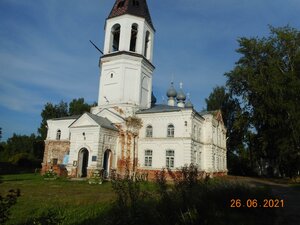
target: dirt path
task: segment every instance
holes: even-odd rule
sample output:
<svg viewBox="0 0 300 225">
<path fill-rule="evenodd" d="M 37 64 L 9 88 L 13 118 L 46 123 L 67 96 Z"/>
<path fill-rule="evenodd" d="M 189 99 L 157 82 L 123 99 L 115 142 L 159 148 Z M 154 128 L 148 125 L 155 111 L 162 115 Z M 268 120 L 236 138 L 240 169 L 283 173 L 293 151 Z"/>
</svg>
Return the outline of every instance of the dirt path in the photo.
<svg viewBox="0 0 300 225">
<path fill-rule="evenodd" d="M 287 225 L 300 225 L 300 190 L 299 186 L 297 187 L 293 187 L 289 185 L 285 184 L 281 184 L 266 180 L 256 178 L 242 177 L 234 177 L 236 178 L 232 178 L 232 179 L 248 183 L 251 186 L 269 186 L 271 189 L 274 196 L 284 200 L 285 207 L 284 208 L 280 208 L 278 212 L 279 214 L 279 218 L 276 225 L 282 225 L 280 224 Z"/>
</svg>

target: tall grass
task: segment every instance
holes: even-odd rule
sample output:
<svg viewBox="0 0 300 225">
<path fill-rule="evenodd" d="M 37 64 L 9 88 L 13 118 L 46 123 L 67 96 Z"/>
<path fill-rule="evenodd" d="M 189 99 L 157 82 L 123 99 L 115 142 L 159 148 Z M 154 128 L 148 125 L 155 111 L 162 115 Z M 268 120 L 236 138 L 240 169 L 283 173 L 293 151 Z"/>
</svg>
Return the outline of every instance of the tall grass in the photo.
<svg viewBox="0 0 300 225">
<path fill-rule="evenodd" d="M 118 197 L 111 210 L 107 215 L 105 220 L 98 220 L 98 224 L 135 225 L 145 224 L 150 225 L 158 224 L 163 225 L 218 225 L 237 224 L 250 225 L 274 224 L 277 215 L 276 210 L 259 207 L 255 208 L 249 208 L 245 205 L 248 199 L 256 199 L 260 204 L 264 199 L 272 197 L 268 189 L 264 189 L 251 188 L 243 184 L 216 179 L 200 179 L 201 175 L 193 165 L 182 168 L 181 173 L 163 170 L 156 174 L 156 188 L 150 192 L 143 192 L 140 187 L 143 183 L 139 181 L 135 181 L 129 176 L 125 176 L 125 178 L 114 180 L 113 188 Z M 239 199 L 244 203 L 244 207 L 236 208 L 231 207 L 231 199 Z M 167 183 L 167 174 L 172 178 L 172 183 Z"/>
<path fill-rule="evenodd" d="M 248 199 L 255 199 L 259 202 L 272 197 L 268 188 L 253 188 L 241 183 L 219 179 L 203 178 L 195 166 L 183 167 L 179 173 L 166 170 L 158 172 L 154 183 L 137 180 L 127 171 L 126 175 L 122 177 L 115 176 L 110 183 L 105 183 L 101 185 L 90 185 L 85 182 L 73 182 L 66 180 L 60 180 L 45 182 L 40 176 L 28 175 L 3 176 L 1 187 L 4 192 L 13 185 L 21 188 L 22 195 L 12 209 L 11 220 L 6 224 L 61 224 L 132 225 L 231 225 L 276 224 L 277 212 L 274 208 L 250 208 L 246 207 L 234 208 L 230 207 L 232 199 L 239 199 L 245 204 Z M 172 177 L 171 182 L 166 179 Z"/>
</svg>

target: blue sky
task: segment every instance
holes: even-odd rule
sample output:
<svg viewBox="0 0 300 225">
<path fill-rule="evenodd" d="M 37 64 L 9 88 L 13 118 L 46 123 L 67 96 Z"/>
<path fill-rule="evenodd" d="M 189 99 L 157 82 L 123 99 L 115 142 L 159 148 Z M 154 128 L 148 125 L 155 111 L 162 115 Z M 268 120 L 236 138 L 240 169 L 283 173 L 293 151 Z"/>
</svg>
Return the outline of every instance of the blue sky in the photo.
<svg viewBox="0 0 300 225">
<path fill-rule="evenodd" d="M 114 0 L 0 0 L 0 126 L 3 130 L 3 141 L 11 136 L 13 132 L 20 134 L 36 133 L 41 120 L 40 114 L 43 107 L 47 102 L 57 103 L 62 100 L 69 101 L 75 98 L 84 97 L 89 104 L 97 100 L 98 92 L 99 70 L 98 65 L 99 55 L 89 42 L 91 38 L 102 50 L 103 44 L 105 20 L 113 6 Z M 151 0 L 147 0 L 156 31 L 154 53 L 154 63 L 156 67 L 153 83 L 154 93 L 160 103 L 174 75 L 176 87 L 183 81 L 185 92 L 189 92 L 196 109 L 201 111 L 205 106 L 205 99 L 215 86 L 225 84 L 224 74 L 232 69 L 239 56 L 235 51 L 238 47 L 237 38 L 242 37 L 261 37 L 269 34 L 268 24 L 276 27 L 288 25 L 300 29 L 300 0 L 294 0 Z"/>
</svg>

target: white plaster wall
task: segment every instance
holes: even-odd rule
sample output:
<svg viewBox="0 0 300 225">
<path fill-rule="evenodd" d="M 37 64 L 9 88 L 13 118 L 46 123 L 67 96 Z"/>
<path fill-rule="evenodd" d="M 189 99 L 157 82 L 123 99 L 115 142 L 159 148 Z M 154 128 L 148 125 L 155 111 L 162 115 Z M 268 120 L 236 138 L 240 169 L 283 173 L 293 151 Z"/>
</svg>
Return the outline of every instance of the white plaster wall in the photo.
<svg viewBox="0 0 300 225">
<path fill-rule="evenodd" d="M 144 138 L 146 138 L 146 128 L 148 125 L 152 125 L 153 129 L 153 138 L 166 138 L 167 136 L 167 128 L 169 124 L 173 124 L 175 128 L 174 137 L 190 137 L 191 135 L 191 118 L 192 110 L 183 110 L 185 111 L 173 112 L 158 113 L 148 114 L 138 114 L 138 117 L 142 119 L 143 124 L 143 128 L 141 128 L 139 135 L 139 137 Z M 187 121 L 187 126 L 185 126 L 185 121 Z"/>
<path fill-rule="evenodd" d="M 152 80 L 153 67 L 148 65 L 143 59 L 138 57 L 127 55 L 118 55 L 110 57 L 101 59 L 101 72 L 99 88 L 98 106 L 104 107 L 108 105 L 113 106 L 124 104 L 129 104 L 139 106 L 146 108 L 150 107 L 151 102 Z M 144 77 L 148 80 L 147 85 L 147 92 L 146 100 L 142 98 L 142 81 Z"/>
<path fill-rule="evenodd" d="M 192 154 L 191 145 L 191 118 L 192 110 L 185 110 L 177 112 L 156 113 L 150 114 L 137 114 L 143 121 L 143 126 L 140 131 L 139 135 L 138 148 L 139 163 L 141 167 L 145 168 L 144 166 L 145 150 L 153 150 L 152 161 L 152 167 L 147 169 L 160 169 L 166 167 L 166 150 L 174 150 L 175 154 L 174 161 L 174 167 L 178 168 L 191 163 Z M 167 128 L 169 124 L 173 124 L 175 128 L 174 137 L 167 137 Z M 153 128 L 153 137 L 151 138 L 146 137 L 146 128 L 150 124 Z M 185 121 L 187 121 L 187 126 L 185 126 Z"/>
<path fill-rule="evenodd" d="M 162 168 L 166 168 L 166 150 L 174 150 L 174 169 L 179 168 L 185 165 L 189 165 L 191 160 L 191 143 L 189 139 L 181 138 L 175 138 L 173 139 L 169 138 L 159 139 L 160 140 L 154 139 L 150 140 L 140 139 L 138 143 L 138 163 L 141 168 L 148 169 L 156 169 L 160 170 Z M 145 161 L 145 150 L 152 150 L 153 154 L 152 155 L 152 167 L 145 167 L 144 163 Z"/>
<path fill-rule="evenodd" d="M 88 127 L 70 128 L 71 134 L 70 154 L 69 159 L 69 166 L 73 166 L 73 161 L 78 161 L 78 155 L 80 150 L 84 148 L 86 148 L 89 152 L 88 168 L 95 168 L 97 164 L 97 162 L 92 162 L 92 156 L 96 156 L 98 157 L 99 144 L 99 140 L 101 129 L 98 125 L 94 127 Z M 82 134 L 85 133 L 85 136 Z"/>
<path fill-rule="evenodd" d="M 171 112 L 147 114 L 137 114 L 143 120 L 143 126 L 140 131 L 138 144 L 139 150 L 139 163 L 142 168 L 146 168 L 144 166 L 145 150 L 153 150 L 152 161 L 152 167 L 145 169 L 160 169 L 166 166 L 166 150 L 170 149 L 175 150 L 175 167 L 179 168 L 185 165 L 193 164 L 197 165 L 200 170 L 208 172 L 226 171 L 226 146 L 224 147 L 221 141 L 218 141 L 217 130 L 213 131 L 213 125 L 218 125 L 212 116 L 209 115 L 204 118 L 192 112 L 192 110 L 183 110 L 179 112 Z M 167 127 L 171 122 L 175 127 L 175 131 L 174 138 L 167 138 Z M 146 138 L 146 128 L 149 124 L 153 127 L 153 138 Z M 220 135 L 224 133 L 224 128 L 220 124 L 217 128 Z M 187 126 L 185 126 L 185 121 L 187 122 Z"/>
<path fill-rule="evenodd" d="M 59 140 L 69 140 L 69 126 L 76 120 L 74 119 L 67 119 L 65 120 L 47 120 L 48 131 L 47 132 L 47 140 L 56 140 L 57 131 L 60 130 L 61 130 L 61 139 Z"/>
</svg>

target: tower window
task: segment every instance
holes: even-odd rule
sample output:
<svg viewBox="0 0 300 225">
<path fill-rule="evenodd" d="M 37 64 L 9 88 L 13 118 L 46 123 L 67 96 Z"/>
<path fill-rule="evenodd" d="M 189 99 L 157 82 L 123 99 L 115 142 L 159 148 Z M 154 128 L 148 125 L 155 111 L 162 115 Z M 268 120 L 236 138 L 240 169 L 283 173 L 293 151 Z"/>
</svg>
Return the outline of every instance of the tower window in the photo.
<svg viewBox="0 0 300 225">
<path fill-rule="evenodd" d="M 175 125 L 171 124 L 169 126 L 168 124 L 167 131 L 167 137 L 174 137 L 174 126 Z"/>
<path fill-rule="evenodd" d="M 110 77 L 113 78 L 113 73 L 112 74 L 111 72 Z"/>
<path fill-rule="evenodd" d="M 146 32 L 145 43 L 144 55 L 146 58 L 150 58 L 149 57 L 150 53 L 149 55 L 150 47 L 150 32 L 148 31 Z"/>
<path fill-rule="evenodd" d="M 131 34 L 130 47 L 130 51 L 135 52 L 136 50 L 137 32 L 138 34 L 138 26 L 137 24 L 133 24 L 131 28 Z"/>
<path fill-rule="evenodd" d="M 120 34 L 120 30 L 121 28 L 119 24 L 117 24 L 113 26 L 112 29 L 112 45 L 111 50 L 112 52 L 119 51 Z"/>
<path fill-rule="evenodd" d="M 56 136 L 56 140 L 60 140 L 61 138 L 61 130 L 57 130 Z"/>
</svg>

